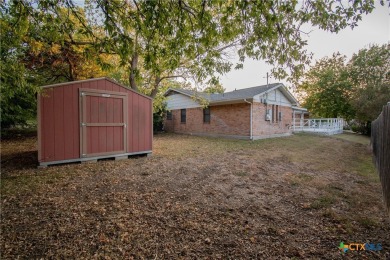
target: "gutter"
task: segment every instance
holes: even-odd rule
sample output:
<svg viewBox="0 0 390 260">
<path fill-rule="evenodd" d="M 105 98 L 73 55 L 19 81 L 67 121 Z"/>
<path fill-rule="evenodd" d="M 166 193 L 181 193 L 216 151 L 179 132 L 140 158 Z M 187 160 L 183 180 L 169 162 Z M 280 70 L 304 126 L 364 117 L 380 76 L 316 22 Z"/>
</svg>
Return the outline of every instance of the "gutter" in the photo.
<svg viewBox="0 0 390 260">
<path fill-rule="evenodd" d="M 253 119 L 252 121 L 253 117 L 253 103 L 248 101 L 245 98 L 244 100 L 245 102 L 250 104 L 251 105 L 250 112 L 250 140 L 253 140 L 253 134 L 252 127 L 253 129 L 252 125 L 253 125 L 252 123 Z"/>
<path fill-rule="evenodd" d="M 307 108 L 305 108 L 297 106 L 292 106 L 292 109 L 296 111 L 307 112 L 308 111 Z"/>
</svg>

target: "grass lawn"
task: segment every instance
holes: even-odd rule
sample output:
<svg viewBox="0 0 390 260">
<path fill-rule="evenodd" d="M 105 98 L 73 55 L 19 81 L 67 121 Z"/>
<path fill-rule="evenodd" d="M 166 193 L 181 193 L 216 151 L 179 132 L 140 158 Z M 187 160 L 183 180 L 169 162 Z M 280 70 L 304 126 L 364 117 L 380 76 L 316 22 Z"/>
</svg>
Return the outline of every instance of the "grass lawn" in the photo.
<svg viewBox="0 0 390 260">
<path fill-rule="evenodd" d="M 370 137 L 363 135 L 355 133 L 343 132 L 345 133 L 341 134 L 334 135 L 331 137 L 342 139 L 347 141 L 356 142 L 365 145 L 369 145 L 370 143 Z"/>
<path fill-rule="evenodd" d="M 36 138 L 21 136 L 2 141 L 1 210 L 1 259 L 28 258 L 103 258 L 107 259 L 220 258 L 297 259 L 301 258 L 320 259 L 336 259 L 359 257 L 363 259 L 390 259 L 390 219 L 384 208 L 379 180 L 372 163 L 371 154 L 366 145 L 330 137 L 300 134 L 289 137 L 261 140 L 255 142 L 179 135 L 162 134 L 154 137 L 153 156 L 119 161 L 101 161 L 95 164 L 72 164 L 36 170 Z M 340 243 L 381 243 L 383 251 L 349 251 L 343 255 L 338 248 Z"/>
</svg>

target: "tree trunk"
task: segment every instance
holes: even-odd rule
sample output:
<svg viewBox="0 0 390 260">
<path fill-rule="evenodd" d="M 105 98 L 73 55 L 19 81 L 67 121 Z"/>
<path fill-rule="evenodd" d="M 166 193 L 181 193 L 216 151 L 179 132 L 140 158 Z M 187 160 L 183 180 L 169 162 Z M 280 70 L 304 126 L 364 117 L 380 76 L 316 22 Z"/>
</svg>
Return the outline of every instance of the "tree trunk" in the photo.
<svg viewBox="0 0 390 260">
<path fill-rule="evenodd" d="M 136 34 L 135 38 L 135 42 L 133 48 L 133 52 L 130 63 L 130 70 L 129 81 L 130 87 L 134 90 L 138 91 L 136 80 L 138 68 L 138 58 L 139 56 L 137 48 L 138 48 L 138 35 Z"/>
<path fill-rule="evenodd" d="M 155 98 L 156 94 L 157 96 L 160 81 L 161 81 L 159 76 L 156 76 L 155 81 L 153 85 L 153 87 L 152 91 L 150 95 L 153 98 Z"/>
<path fill-rule="evenodd" d="M 137 91 L 138 89 L 136 81 L 136 77 L 138 64 L 138 53 L 136 52 L 134 52 L 131 59 L 130 70 L 129 81 L 131 88 Z"/>
<path fill-rule="evenodd" d="M 70 81 L 74 81 L 75 79 L 74 70 L 73 66 L 74 67 L 72 63 L 68 57 L 67 61 L 68 59 L 69 69 L 69 79 Z"/>
</svg>

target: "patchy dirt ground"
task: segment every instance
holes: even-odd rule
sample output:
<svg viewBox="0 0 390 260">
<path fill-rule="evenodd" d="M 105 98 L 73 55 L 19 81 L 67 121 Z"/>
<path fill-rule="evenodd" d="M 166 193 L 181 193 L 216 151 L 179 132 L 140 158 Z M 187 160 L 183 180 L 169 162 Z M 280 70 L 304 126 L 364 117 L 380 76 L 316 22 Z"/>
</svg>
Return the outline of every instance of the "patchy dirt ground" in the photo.
<svg viewBox="0 0 390 260">
<path fill-rule="evenodd" d="M 99 258 L 110 259 L 217 258 L 295 259 L 299 258 L 322 259 L 354 258 L 367 259 L 390 259 L 390 219 L 383 206 L 379 181 L 372 164 L 368 148 L 361 144 L 333 138 L 308 135 L 296 135 L 291 137 L 256 141 L 255 142 L 174 135 L 159 135 L 154 138 L 154 155 L 149 158 L 137 158 L 121 161 L 100 161 L 95 164 L 72 164 L 36 170 L 36 139 L 32 137 L 20 137 L 2 141 L 1 158 L 1 259 L 28 258 Z M 349 251 L 344 254 L 338 249 L 339 243 L 381 243 L 383 251 Z"/>
</svg>

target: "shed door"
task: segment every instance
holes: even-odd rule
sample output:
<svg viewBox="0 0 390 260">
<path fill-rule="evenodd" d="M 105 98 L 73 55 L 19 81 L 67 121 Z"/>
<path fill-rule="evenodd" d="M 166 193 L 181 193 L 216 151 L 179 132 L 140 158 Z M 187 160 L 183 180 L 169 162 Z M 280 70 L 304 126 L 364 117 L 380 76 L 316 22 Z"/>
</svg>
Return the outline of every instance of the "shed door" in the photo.
<svg viewBox="0 0 390 260">
<path fill-rule="evenodd" d="M 81 157 L 94 157 L 115 154 L 126 153 L 127 149 L 126 144 L 127 133 L 126 129 L 127 125 L 127 94 L 125 93 L 86 89 L 80 89 L 80 147 Z"/>
</svg>

